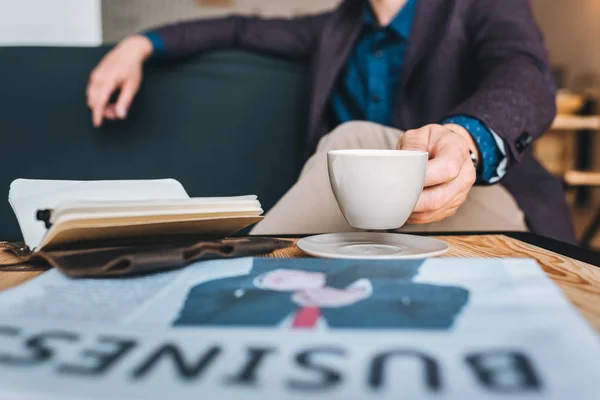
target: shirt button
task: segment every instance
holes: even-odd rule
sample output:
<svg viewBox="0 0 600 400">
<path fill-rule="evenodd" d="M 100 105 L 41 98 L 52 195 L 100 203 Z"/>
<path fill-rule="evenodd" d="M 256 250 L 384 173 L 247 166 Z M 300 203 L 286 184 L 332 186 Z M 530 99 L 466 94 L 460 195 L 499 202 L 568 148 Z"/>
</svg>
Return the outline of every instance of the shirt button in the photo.
<svg viewBox="0 0 600 400">
<path fill-rule="evenodd" d="M 375 55 L 377 58 L 381 58 L 383 55 L 383 51 L 380 49 L 376 49 L 375 51 Z"/>
<path fill-rule="evenodd" d="M 379 103 L 381 100 L 380 96 L 376 94 L 372 95 L 372 101 L 376 103 Z"/>
</svg>

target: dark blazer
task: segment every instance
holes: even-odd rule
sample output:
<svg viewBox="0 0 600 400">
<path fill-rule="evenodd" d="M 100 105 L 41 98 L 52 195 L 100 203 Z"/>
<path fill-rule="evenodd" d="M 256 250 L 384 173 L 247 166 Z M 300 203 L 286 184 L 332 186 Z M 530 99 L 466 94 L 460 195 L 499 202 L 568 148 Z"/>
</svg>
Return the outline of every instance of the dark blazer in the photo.
<svg viewBox="0 0 600 400">
<path fill-rule="evenodd" d="M 575 241 L 562 183 L 553 177 L 531 155 L 531 143 L 549 129 L 555 115 L 555 88 L 550 65 L 540 32 L 534 20 L 528 0 L 419 0 L 409 42 L 401 86 L 394 111 L 394 127 L 405 130 L 439 122 L 446 117 L 458 114 L 469 115 L 479 119 L 505 140 L 511 161 L 508 173 L 501 183 L 508 189 L 524 212 L 531 230 L 543 235 L 570 242 Z M 198 52 L 219 49 L 239 48 L 307 62 L 310 66 L 311 88 L 307 152 L 313 151 L 320 137 L 334 128 L 329 98 L 363 25 L 362 13 L 367 0 L 345 0 L 337 9 L 329 13 L 293 19 L 234 16 L 223 18 L 193 21 L 163 26 L 156 30 L 164 40 L 166 53 L 175 56 L 187 56 Z"/>
<path fill-rule="evenodd" d="M 368 279 L 373 290 L 369 297 L 349 306 L 336 308 L 321 308 L 321 312 L 330 329 L 412 329 L 445 330 L 451 328 L 456 318 L 468 303 L 469 291 L 460 287 L 418 283 L 412 281 L 422 264 L 423 260 L 410 260 L 397 262 L 333 260 L 327 263 L 317 259 L 276 260 L 254 259 L 252 269 L 248 275 L 223 278 L 201 283 L 191 288 L 187 295 L 183 306 L 172 325 L 177 326 L 220 326 L 275 327 L 300 308 L 292 299 L 292 293 L 260 289 L 253 285 L 254 279 L 261 274 L 279 269 L 291 269 L 326 273 L 326 286 L 343 289 L 360 279 Z"/>
</svg>

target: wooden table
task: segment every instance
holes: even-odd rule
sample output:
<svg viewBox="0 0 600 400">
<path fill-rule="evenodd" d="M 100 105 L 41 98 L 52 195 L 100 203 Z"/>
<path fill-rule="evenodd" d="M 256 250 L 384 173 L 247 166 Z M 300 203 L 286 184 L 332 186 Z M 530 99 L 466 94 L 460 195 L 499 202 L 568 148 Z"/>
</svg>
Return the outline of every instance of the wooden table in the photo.
<svg viewBox="0 0 600 400">
<path fill-rule="evenodd" d="M 600 255 L 595 253 L 528 234 L 483 234 L 481 235 L 468 235 L 434 236 L 450 244 L 451 249 L 444 257 L 473 258 L 531 258 L 535 259 L 552 280 L 560 287 L 567 297 L 589 322 L 594 327 L 600 332 L 600 268 L 590 263 L 597 259 L 596 263 L 600 262 Z M 40 274 L 41 271 L 18 272 L 10 271 L 0 271 L 0 290 L 20 284 Z M 295 246 L 272 253 L 269 257 L 291 258 L 307 256 Z"/>
</svg>

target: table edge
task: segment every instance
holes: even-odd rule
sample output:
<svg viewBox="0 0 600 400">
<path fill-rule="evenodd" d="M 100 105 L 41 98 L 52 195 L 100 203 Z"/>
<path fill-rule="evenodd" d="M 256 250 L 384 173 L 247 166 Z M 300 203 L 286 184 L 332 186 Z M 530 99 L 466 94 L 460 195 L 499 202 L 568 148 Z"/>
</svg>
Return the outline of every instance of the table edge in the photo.
<svg viewBox="0 0 600 400">
<path fill-rule="evenodd" d="M 426 236 L 493 236 L 502 235 L 555 253 L 568 258 L 584 262 L 594 266 L 600 268 L 600 253 L 592 250 L 583 248 L 575 245 L 529 232 L 511 231 L 495 231 L 475 232 L 471 231 L 451 232 L 411 232 L 410 234 Z M 282 234 L 280 235 L 244 235 L 250 237 L 290 238 L 301 238 L 313 235 L 311 234 Z"/>
</svg>

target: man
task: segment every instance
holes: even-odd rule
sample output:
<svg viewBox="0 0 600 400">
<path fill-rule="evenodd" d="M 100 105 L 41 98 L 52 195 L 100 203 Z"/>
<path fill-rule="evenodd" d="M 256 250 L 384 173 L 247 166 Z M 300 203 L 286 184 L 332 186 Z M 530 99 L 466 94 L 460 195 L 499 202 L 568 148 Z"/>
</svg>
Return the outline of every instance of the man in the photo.
<svg viewBox="0 0 600 400">
<path fill-rule="evenodd" d="M 143 63 L 151 56 L 183 57 L 210 50 L 240 48 L 307 62 L 311 72 L 311 99 L 307 140 L 308 153 L 317 150 L 307 162 L 296 184 L 254 229 L 253 233 L 312 233 L 351 230 L 335 202 L 327 178 L 325 157 L 328 150 L 339 148 L 390 148 L 427 150 L 430 154 L 424 190 L 414 211 L 403 230 L 531 230 L 544 235 L 573 242 L 573 234 L 562 187 L 531 155 L 531 143 L 547 130 L 555 116 L 555 92 L 547 55 L 527 0 L 345 0 L 334 12 L 289 20 L 234 16 L 169 25 L 123 40 L 92 73 L 87 95 L 95 126 L 105 119 L 124 118 L 141 81 Z M 119 88 L 120 94 L 116 104 L 108 104 L 111 94 Z"/>
<path fill-rule="evenodd" d="M 200 283 L 190 289 L 173 325 L 178 327 L 217 326 L 276 327 L 284 329 L 319 330 L 334 329 L 413 329 L 446 330 L 452 327 L 456 318 L 468 303 L 469 291 L 460 287 L 413 282 L 424 260 L 408 260 L 391 264 L 385 261 L 338 260 L 325 264 L 319 259 L 294 259 L 283 262 L 275 259 L 254 259 L 252 268 L 247 275 L 231 276 Z"/>
</svg>

